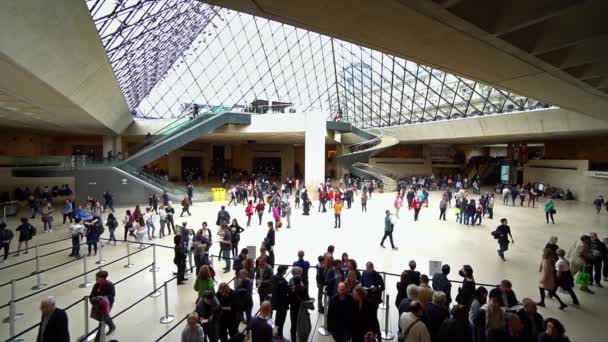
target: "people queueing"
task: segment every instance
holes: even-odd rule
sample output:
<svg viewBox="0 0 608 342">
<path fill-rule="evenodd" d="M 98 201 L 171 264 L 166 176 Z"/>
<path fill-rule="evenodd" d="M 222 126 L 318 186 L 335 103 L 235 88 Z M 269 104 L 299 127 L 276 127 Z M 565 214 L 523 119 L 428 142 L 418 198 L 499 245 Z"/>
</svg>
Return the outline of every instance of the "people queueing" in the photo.
<svg viewBox="0 0 608 342">
<path fill-rule="evenodd" d="M 70 342 L 69 326 L 68 321 L 68 317 L 65 310 L 56 307 L 56 303 L 55 298 L 51 296 L 47 296 L 41 300 L 40 306 L 41 316 L 36 342 Z"/>
</svg>

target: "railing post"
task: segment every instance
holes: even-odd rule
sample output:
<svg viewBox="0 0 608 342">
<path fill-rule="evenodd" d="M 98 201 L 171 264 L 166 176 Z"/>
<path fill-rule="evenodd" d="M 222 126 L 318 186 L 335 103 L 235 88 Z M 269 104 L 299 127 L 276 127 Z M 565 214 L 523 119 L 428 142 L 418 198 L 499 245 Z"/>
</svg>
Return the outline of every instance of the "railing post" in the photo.
<svg viewBox="0 0 608 342">
<path fill-rule="evenodd" d="M 98 260 L 96 263 L 96 264 L 101 265 L 105 264 L 105 259 L 103 259 L 102 252 L 102 247 L 103 245 L 101 239 L 97 242 L 98 246 Z"/>
<path fill-rule="evenodd" d="M 41 276 L 40 261 L 40 257 L 38 254 L 38 245 L 36 245 L 36 258 L 35 262 L 36 268 L 35 274 L 36 273 L 37 284 L 30 289 L 34 290 L 38 290 L 46 287 L 47 285 L 48 284 L 42 283 Z"/>
<path fill-rule="evenodd" d="M 386 305 L 385 316 L 385 324 L 384 331 L 381 332 L 381 336 L 382 340 L 392 340 L 394 337 L 393 333 L 388 329 L 389 320 L 390 306 L 391 305 Z M 386 298 L 387 302 L 388 301 L 390 296 L 387 293 Z"/>
<path fill-rule="evenodd" d="M 17 320 L 21 319 L 24 315 L 23 313 L 19 313 L 16 311 L 16 307 L 15 306 L 15 311 L 13 316 L 11 318 L 10 311 L 9 312 L 9 316 L 4 319 L 2 323 L 9 323 L 11 319 L 13 320 Z M 11 299 L 9 303 L 16 303 L 16 282 L 15 280 L 11 280 Z"/>
<path fill-rule="evenodd" d="M 149 296 L 152 297 L 157 297 L 161 295 L 161 293 L 162 292 L 158 291 L 157 285 L 157 281 L 156 276 L 157 272 L 152 272 L 153 282 L 153 288 L 154 292 Z M 154 260 L 151 269 L 155 268 L 156 267 L 156 263 Z"/>
<path fill-rule="evenodd" d="M 15 303 L 12 299 L 9 305 L 9 324 L 10 336 L 12 339 L 15 335 L 15 318 L 16 312 Z M 13 339 L 10 341 L 18 342 L 22 342 L 25 340 L 18 338 L 17 339 Z"/>
<path fill-rule="evenodd" d="M 327 293 L 324 293 L 323 299 L 324 303 L 319 303 L 319 305 L 324 305 L 324 312 L 323 316 L 324 316 L 323 322 L 323 326 L 319 327 L 318 332 L 321 336 L 329 336 L 330 334 L 327 328 L 328 307 Z"/>
<path fill-rule="evenodd" d="M 128 240 L 126 241 L 127 245 L 127 264 L 124 265 L 124 268 L 132 268 L 134 266 L 131 262 L 130 241 Z"/>
<path fill-rule="evenodd" d="M 84 279 L 83 283 L 78 286 L 81 288 L 85 288 L 91 285 L 91 282 L 88 281 L 88 275 L 87 262 L 87 258 L 83 256 L 82 258 L 83 262 L 83 273 Z"/>
<path fill-rule="evenodd" d="M 159 271 L 160 269 L 156 264 L 156 243 L 152 245 L 153 249 L 153 264 L 149 271 L 155 273 Z M 155 285 L 155 289 L 156 291 L 156 287 Z"/>
<path fill-rule="evenodd" d="M 39 255 L 38 244 L 37 244 L 33 247 L 26 248 L 26 251 L 29 251 L 29 249 L 34 248 L 35 250 L 35 259 L 37 259 Z M 31 272 L 31 275 L 36 275 L 34 274 L 38 273 L 38 270 L 34 270 L 36 271 Z"/>
<path fill-rule="evenodd" d="M 88 295 L 83 297 L 84 305 L 84 317 L 83 315 L 84 321 L 84 334 L 79 338 L 78 339 L 79 342 L 82 342 L 91 340 L 91 338 L 89 335 L 89 299 Z"/>
<path fill-rule="evenodd" d="M 175 319 L 175 315 L 170 315 L 168 311 L 168 299 L 167 282 L 164 282 L 163 289 L 164 287 L 164 304 L 165 314 L 160 319 L 160 323 L 165 324 L 167 324 L 171 322 Z"/>
</svg>

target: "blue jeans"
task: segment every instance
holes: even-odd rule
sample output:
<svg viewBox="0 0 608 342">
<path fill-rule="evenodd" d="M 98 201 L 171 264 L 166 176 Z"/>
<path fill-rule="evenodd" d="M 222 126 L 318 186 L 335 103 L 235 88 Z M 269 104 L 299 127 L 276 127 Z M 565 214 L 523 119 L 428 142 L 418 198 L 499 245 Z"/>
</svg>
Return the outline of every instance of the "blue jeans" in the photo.
<svg viewBox="0 0 608 342">
<path fill-rule="evenodd" d="M 154 223 L 150 222 L 146 222 L 147 230 L 147 234 L 149 239 L 153 239 L 151 238 L 154 237 L 155 231 L 155 227 Z"/>
<path fill-rule="evenodd" d="M 221 254 L 224 259 L 225 259 L 226 263 L 225 269 L 223 270 L 230 271 L 231 267 L 231 249 L 229 248 L 225 248 L 221 250 Z"/>
</svg>

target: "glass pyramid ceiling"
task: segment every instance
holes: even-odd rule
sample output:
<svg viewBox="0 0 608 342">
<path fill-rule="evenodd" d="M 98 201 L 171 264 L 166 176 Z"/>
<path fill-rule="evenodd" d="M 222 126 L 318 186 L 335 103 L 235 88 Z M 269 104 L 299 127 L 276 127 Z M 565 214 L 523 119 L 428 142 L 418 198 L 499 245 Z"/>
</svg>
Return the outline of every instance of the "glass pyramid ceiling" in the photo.
<svg viewBox="0 0 608 342">
<path fill-rule="evenodd" d="M 240 111 L 257 111 L 261 108 L 298 111 L 321 110 L 331 114 L 341 113 L 343 119 L 361 127 L 379 127 L 517 111 L 546 106 L 540 102 L 365 47 L 277 22 L 217 7 L 196 0 L 86 0 L 88 6 L 123 92 L 134 115 L 149 118 L 169 118 L 184 115 L 196 103 L 201 108 L 220 107 Z"/>
</svg>

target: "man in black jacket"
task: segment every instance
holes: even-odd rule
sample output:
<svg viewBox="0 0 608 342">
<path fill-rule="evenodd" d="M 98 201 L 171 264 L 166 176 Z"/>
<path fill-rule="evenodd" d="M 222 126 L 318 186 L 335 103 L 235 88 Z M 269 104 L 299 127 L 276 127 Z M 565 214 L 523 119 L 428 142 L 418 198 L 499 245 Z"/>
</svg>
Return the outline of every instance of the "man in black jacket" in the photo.
<svg viewBox="0 0 608 342">
<path fill-rule="evenodd" d="M 512 288 L 512 283 L 508 280 L 502 280 L 500 284 L 498 284 L 496 288 L 492 289 L 489 294 L 489 298 L 494 298 L 494 297 L 498 298 L 501 303 L 502 307 L 510 308 L 519 304 L 516 296 Z"/>
<path fill-rule="evenodd" d="M 40 308 L 42 316 L 36 342 L 70 342 L 70 339 L 67 315 L 65 311 L 56 307 L 55 301 L 54 297 L 48 297 L 41 300 Z"/>
<path fill-rule="evenodd" d="M 336 342 L 345 342 L 351 339 L 353 331 L 353 315 L 355 307 L 354 299 L 347 292 L 346 286 L 344 282 L 340 282 L 338 286 L 338 294 L 331 298 L 328 309 L 327 328 Z"/>
<path fill-rule="evenodd" d="M 542 316 L 537 313 L 537 307 L 535 302 L 529 298 L 525 298 L 522 302 L 524 308 L 518 311 L 517 314 L 519 317 L 523 326 L 522 333 L 521 332 L 522 341 L 527 342 L 536 342 L 538 335 L 544 331 L 544 321 Z"/>
<path fill-rule="evenodd" d="M 0 248 L 4 250 L 4 253 L 3 258 L 0 262 L 0 263 L 4 263 L 5 262 L 7 258 L 9 253 L 10 243 L 13 238 L 13 234 L 12 231 L 6 228 L 6 223 L 2 222 L 0 222 Z"/>
<path fill-rule="evenodd" d="M 272 326 L 268 323 L 268 319 L 272 317 L 272 307 L 270 302 L 264 301 L 260 306 L 260 311 L 258 316 L 252 318 L 248 326 L 251 332 L 252 341 L 259 342 L 273 342 L 273 331 Z"/>
<path fill-rule="evenodd" d="M 591 283 L 595 282 L 596 286 L 602 288 L 601 281 L 602 264 L 608 252 L 606 245 L 599 239 L 597 233 L 590 233 L 591 241 L 591 253 L 592 257 L 591 261 L 593 266 L 592 271 L 593 271 L 593 275 Z"/>
<path fill-rule="evenodd" d="M 89 296 L 89 299 L 93 305 L 92 299 L 98 296 L 103 296 L 107 298 L 110 306 L 110 312 L 114 302 L 115 296 L 115 289 L 114 285 L 111 281 L 107 280 L 108 275 L 108 271 L 100 271 L 96 273 L 96 281 L 93 287 Z M 109 328 L 108 335 L 112 333 L 116 328 L 112 320 L 111 315 L 107 314 L 109 315 L 104 315 L 104 320 Z"/>
</svg>

